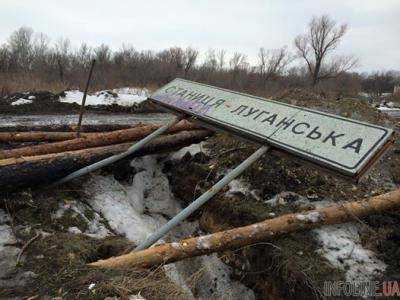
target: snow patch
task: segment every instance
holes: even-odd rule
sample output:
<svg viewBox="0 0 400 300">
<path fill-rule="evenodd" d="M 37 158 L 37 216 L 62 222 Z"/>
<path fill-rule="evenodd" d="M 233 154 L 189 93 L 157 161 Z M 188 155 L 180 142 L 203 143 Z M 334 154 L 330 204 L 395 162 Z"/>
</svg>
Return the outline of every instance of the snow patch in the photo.
<svg viewBox="0 0 400 300">
<path fill-rule="evenodd" d="M 246 196 L 251 196 L 255 199 L 260 201 L 261 199 L 258 194 L 258 190 L 251 190 L 250 188 L 250 184 L 241 179 L 234 179 L 228 184 L 229 190 L 224 194 L 229 197 L 232 196 L 236 194 L 242 194 Z"/>
<path fill-rule="evenodd" d="M 364 281 L 373 280 L 375 276 L 379 275 L 387 269 L 385 263 L 376 258 L 375 253 L 362 247 L 357 227 L 352 224 L 349 223 L 345 224 L 324 226 L 321 228 L 313 230 L 323 247 L 318 252 L 326 258 L 333 266 L 346 271 L 346 281 Z"/>
<path fill-rule="evenodd" d="M 110 105 L 115 104 L 123 106 L 131 106 L 142 102 L 146 100 L 149 93 L 147 89 L 131 88 L 122 88 L 120 89 L 114 89 L 111 91 L 100 91 L 93 94 L 88 94 L 86 98 L 86 105 Z M 66 96 L 59 99 L 61 102 L 70 103 L 74 103 L 81 104 L 84 93 L 78 90 L 65 91 Z"/>
<path fill-rule="evenodd" d="M 186 153 L 190 153 L 193 156 L 198 153 L 201 152 L 205 152 L 204 149 L 204 147 L 202 147 L 202 143 L 197 143 L 199 144 L 193 144 L 189 146 L 183 148 L 177 151 L 170 155 L 170 159 L 173 160 L 179 160 L 183 158 L 183 157 Z"/>
<path fill-rule="evenodd" d="M 296 219 L 301 220 L 299 221 L 310 222 L 315 223 L 323 220 L 324 219 L 324 215 L 322 213 L 318 212 L 309 212 L 311 213 L 302 214 L 298 214 L 296 215 Z"/>
<path fill-rule="evenodd" d="M 86 186 L 84 191 L 91 196 L 87 200 L 95 211 L 102 214 L 108 221 L 111 228 L 118 233 L 124 235 L 137 245 L 142 242 L 161 225 L 165 223 L 165 219 L 160 216 L 151 216 L 144 214 L 144 207 L 140 197 L 133 193 L 128 193 L 125 187 L 119 183 L 111 176 L 93 176 Z"/>
<path fill-rule="evenodd" d="M 374 252 L 364 248 L 361 244 L 358 228 L 355 224 L 349 223 L 343 223 L 345 224 L 332 225 L 328 225 L 312 230 L 321 244 L 321 249 L 318 250 L 319 254 L 325 257 L 333 266 L 346 271 L 346 280 L 351 281 L 365 281 L 372 280 L 377 276 L 384 272 L 386 268 L 386 264 L 377 258 Z M 333 203 L 326 199 L 324 200 L 313 203 L 316 208 L 323 208 Z"/>
<path fill-rule="evenodd" d="M 110 235 L 110 232 L 102 222 L 102 218 L 97 212 L 93 212 L 93 215 L 90 220 L 85 214 L 85 211 L 92 210 L 89 206 L 81 202 L 77 201 L 71 201 L 67 203 L 61 204 L 59 208 L 51 217 L 56 219 L 61 218 L 68 209 L 71 209 L 82 217 L 88 225 L 88 229 L 83 233 L 78 227 L 72 227 L 68 228 L 68 232 L 76 234 L 82 233 L 88 236 L 95 238 L 103 238 Z"/>
<path fill-rule="evenodd" d="M 205 236 L 200 236 L 197 241 L 196 247 L 199 249 L 209 249 L 212 245 L 212 244 L 210 240 L 211 236 L 207 235 Z"/>
<path fill-rule="evenodd" d="M 165 216 L 173 217 L 181 208 L 171 193 L 167 177 L 162 171 L 162 166 L 157 161 L 157 156 L 146 156 L 131 161 L 131 165 L 138 171 L 134 176 L 132 184 L 122 184 L 118 182 L 111 176 L 93 176 L 85 185 L 85 192 L 88 196 L 86 200 L 93 209 L 107 219 L 109 225 L 115 232 L 124 235 L 137 245 L 142 242 L 150 235 L 167 222 Z M 162 266 L 166 275 L 186 292 L 192 300 L 194 297 L 191 290 L 196 290 L 196 298 L 205 299 L 214 298 L 228 294 L 233 295 L 238 299 L 254 299 L 254 293 L 240 283 L 230 279 L 231 270 L 216 255 L 196 258 Z M 170 232 L 165 238 L 166 241 L 176 241 L 198 233 L 198 223 L 185 221 Z M 180 243 L 174 242 L 173 247 L 180 248 Z M 202 246 L 207 246 L 206 241 Z M 159 243 L 165 242 L 161 239 Z"/>
<path fill-rule="evenodd" d="M 21 98 L 22 99 L 19 99 L 11 103 L 11 105 L 18 105 L 29 104 L 33 102 L 33 101 L 29 99 L 25 99 Z"/>
<path fill-rule="evenodd" d="M 383 111 L 387 111 L 400 112 L 400 108 L 390 107 L 385 106 L 381 106 L 377 108 L 378 110 Z"/>
</svg>

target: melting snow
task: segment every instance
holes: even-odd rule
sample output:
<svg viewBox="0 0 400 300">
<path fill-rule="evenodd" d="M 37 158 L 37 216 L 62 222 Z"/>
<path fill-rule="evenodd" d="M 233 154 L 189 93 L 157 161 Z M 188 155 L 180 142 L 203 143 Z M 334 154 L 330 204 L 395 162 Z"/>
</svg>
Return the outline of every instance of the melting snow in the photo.
<svg viewBox="0 0 400 300">
<path fill-rule="evenodd" d="M 109 225 L 117 233 L 125 235 L 128 239 L 138 244 L 143 241 L 158 228 L 167 222 L 165 215 L 172 218 L 181 208 L 170 192 L 168 179 L 162 171 L 162 165 L 157 162 L 157 156 L 147 156 L 133 160 L 131 164 L 137 171 L 130 185 L 118 183 L 112 176 L 93 176 L 85 186 L 85 191 L 88 196 L 86 200 L 93 209 L 107 219 Z M 254 299 L 254 293 L 241 284 L 230 279 L 231 269 L 222 262 L 215 254 L 211 256 L 194 258 L 163 266 L 168 277 L 177 284 L 193 298 L 194 298 L 190 288 L 194 286 L 197 298 L 206 299 L 220 296 L 231 295 L 239 299 Z M 197 233 L 198 227 L 197 222 L 189 222 L 185 221 L 167 236 L 167 240 L 178 240 Z M 179 243 L 172 244 L 179 248 Z M 193 278 L 197 279 L 192 282 Z"/>
<path fill-rule="evenodd" d="M 108 91 L 100 91 L 94 94 L 88 94 L 86 100 L 86 105 L 106 105 L 117 104 L 123 106 L 131 106 L 135 104 L 141 103 L 147 99 L 149 93 L 147 89 L 127 88 L 122 88 L 120 89 L 115 89 L 110 92 Z M 81 104 L 83 95 L 83 92 L 76 90 L 66 91 L 66 96 L 60 99 L 61 102 Z"/>
<path fill-rule="evenodd" d="M 194 144 L 183 148 L 171 154 L 170 159 L 174 160 L 178 160 L 182 159 L 185 154 L 189 152 L 192 156 L 200 152 L 204 152 L 204 147 L 202 147 L 202 143 L 197 143 L 199 144 Z"/>
<path fill-rule="evenodd" d="M 25 99 L 21 98 L 22 99 L 19 99 L 11 103 L 11 105 L 19 105 L 28 104 L 32 103 L 32 100 Z"/>
<path fill-rule="evenodd" d="M 347 223 L 348 224 L 333 225 L 325 226 L 319 229 L 313 230 L 322 244 L 322 247 L 319 251 L 332 265 L 346 271 L 346 280 L 351 281 L 362 281 L 373 280 L 374 277 L 385 271 L 386 267 L 385 263 L 376 258 L 375 253 L 362 247 L 357 227 L 353 224 Z"/>
<path fill-rule="evenodd" d="M 315 223 L 320 221 L 324 219 L 324 215 L 318 212 L 309 212 L 311 213 L 301 214 L 297 214 L 295 218 L 301 221 L 310 222 Z"/>
<path fill-rule="evenodd" d="M 93 215 L 90 221 L 84 212 L 88 210 L 93 210 L 89 206 L 81 202 L 75 201 L 71 201 L 69 202 L 60 204 L 60 207 L 52 217 L 55 218 L 61 218 L 65 212 L 69 209 L 73 210 L 73 211 L 81 216 L 85 220 L 88 225 L 88 228 L 83 234 L 96 238 L 103 238 L 111 234 L 102 222 L 102 218 L 97 212 L 93 212 Z M 76 227 L 71 227 L 67 229 L 71 233 L 77 234 L 82 233 L 80 229 Z"/>
<path fill-rule="evenodd" d="M 351 281 L 365 281 L 372 280 L 378 275 L 384 272 L 386 268 L 386 264 L 377 258 L 374 252 L 364 248 L 361 243 L 358 228 L 355 224 L 349 223 L 334 225 L 327 225 L 313 230 L 317 238 L 321 243 L 321 248 L 318 252 L 326 258 L 333 266 L 346 271 L 346 280 Z M 329 205 L 331 201 L 323 200 L 314 203 L 317 209 Z"/>
</svg>

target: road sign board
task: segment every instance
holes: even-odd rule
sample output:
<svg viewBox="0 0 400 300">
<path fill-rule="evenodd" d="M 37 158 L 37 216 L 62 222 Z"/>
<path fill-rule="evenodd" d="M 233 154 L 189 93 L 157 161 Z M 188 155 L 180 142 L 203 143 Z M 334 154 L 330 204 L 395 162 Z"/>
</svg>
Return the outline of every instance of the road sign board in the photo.
<svg viewBox="0 0 400 300">
<path fill-rule="evenodd" d="M 346 176 L 357 177 L 363 174 L 368 168 L 384 151 L 393 139 L 393 130 L 378 126 L 330 114 L 249 95 L 181 79 L 175 79 L 152 94 L 150 98 L 153 102 L 173 111 L 178 111 L 195 117 L 211 126 L 237 134 L 251 140 L 272 145 L 279 149 L 321 166 L 338 172 Z"/>
</svg>

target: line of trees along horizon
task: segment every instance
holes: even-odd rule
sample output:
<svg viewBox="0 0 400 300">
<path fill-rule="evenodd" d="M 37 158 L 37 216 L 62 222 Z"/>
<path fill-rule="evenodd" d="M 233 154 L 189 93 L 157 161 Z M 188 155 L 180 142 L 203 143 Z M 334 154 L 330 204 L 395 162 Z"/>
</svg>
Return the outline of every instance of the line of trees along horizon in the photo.
<svg viewBox="0 0 400 300">
<path fill-rule="evenodd" d="M 343 56 L 335 55 L 335 50 L 343 38 L 348 28 L 346 24 L 338 24 L 327 15 L 313 17 L 305 33 L 294 38 L 293 53 L 286 46 L 274 49 L 259 48 L 257 64 L 253 66 L 249 64 L 246 55 L 237 52 L 228 58 L 226 51 L 210 49 L 205 53 L 203 61 L 199 60 L 200 55 L 199 51 L 191 47 L 184 48 L 174 47 L 160 51 L 143 50 L 139 51 L 132 46 L 124 45 L 118 50 L 114 51 L 105 44 L 95 47 L 91 47 L 84 43 L 77 48 L 72 47 L 68 39 L 62 38 L 53 43 L 44 33 L 35 33 L 30 27 L 22 27 L 14 31 L 5 43 L 0 46 L 0 77 L 4 85 L 9 80 L 17 80 L 22 77 L 34 78 L 49 83 L 58 82 L 69 88 L 80 88 L 84 82 L 92 60 L 96 59 L 93 86 L 101 88 L 112 88 L 120 86 L 135 86 L 162 85 L 177 77 L 185 78 L 236 90 L 268 92 L 272 94 L 279 90 L 291 88 L 310 88 L 332 92 L 342 96 L 356 95 L 362 90 L 376 97 L 393 90 L 393 86 L 400 80 L 399 72 L 391 71 L 362 74 L 350 71 L 360 63 L 354 55 Z"/>
</svg>

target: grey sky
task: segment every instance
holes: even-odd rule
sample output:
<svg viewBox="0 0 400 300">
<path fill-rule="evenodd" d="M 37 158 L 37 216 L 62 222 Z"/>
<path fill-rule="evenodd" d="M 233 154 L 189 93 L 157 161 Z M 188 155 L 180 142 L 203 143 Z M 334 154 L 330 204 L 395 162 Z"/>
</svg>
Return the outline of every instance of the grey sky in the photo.
<svg viewBox="0 0 400 300">
<path fill-rule="evenodd" d="M 286 45 L 293 50 L 293 39 L 298 34 L 304 32 L 309 21 L 313 15 L 328 14 L 339 22 L 349 23 L 349 30 L 338 50 L 341 54 L 353 54 L 360 58 L 361 64 L 358 70 L 362 71 L 400 69 L 400 0 L 348 0 L 344 1 L 332 0 L 252 0 L 248 1 L 226 0 L 177 0 L 165 1 L 143 0 L 99 0 L 95 1 L 75 0 L 64 1 L 58 0 L 0 0 L 0 41 L 5 41 L 12 31 L 21 26 L 31 26 L 35 31 L 47 34 L 53 41 L 61 37 L 68 37 L 75 46 L 84 41 L 93 46 L 105 43 L 117 50 L 123 43 L 132 45 L 138 49 L 151 49 L 156 50 L 173 46 L 192 46 L 203 52 L 210 48 L 226 49 L 229 55 L 236 51 L 246 54 L 251 63 L 255 63 L 258 49 L 262 46 L 266 48 L 277 48 Z"/>
</svg>

